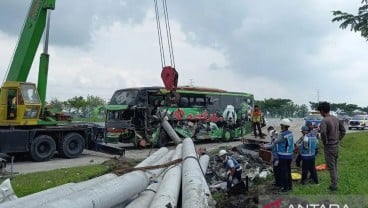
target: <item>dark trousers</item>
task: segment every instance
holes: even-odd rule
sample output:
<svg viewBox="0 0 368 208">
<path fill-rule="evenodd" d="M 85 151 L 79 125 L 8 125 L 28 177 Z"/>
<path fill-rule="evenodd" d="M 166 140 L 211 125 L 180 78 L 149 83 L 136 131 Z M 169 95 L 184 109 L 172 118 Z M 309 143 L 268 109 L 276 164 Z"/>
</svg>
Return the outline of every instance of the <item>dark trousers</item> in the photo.
<svg viewBox="0 0 368 208">
<path fill-rule="evenodd" d="M 239 171 L 235 171 L 233 178 L 233 181 L 236 177 L 240 183 L 241 179 L 241 176 L 242 170 L 237 170 Z M 232 186 L 232 181 L 227 180 L 227 187 L 229 191 Z"/>
<path fill-rule="evenodd" d="M 283 189 L 287 190 L 291 190 L 292 188 L 291 168 L 291 165 L 292 159 L 279 159 L 280 173 L 280 182 Z"/>
<path fill-rule="evenodd" d="M 328 167 L 331 181 L 331 187 L 336 188 L 337 188 L 338 179 L 337 168 L 337 162 L 338 158 L 339 146 L 337 145 L 325 145 L 324 148 L 325 160 Z"/>
<path fill-rule="evenodd" d="M 275 186 L 280 187 L 282 187 L 281 180 L 280 181 L 281 177 L 280 164 L 276 164 L 275 160 L 274 162 L 273 160 L 273 169 L 275 181 Z"/>
<path fill-rule="evenodd" d="M 257 128 L 258 130 L 258 136 L 262 137 L 263 135 L 262 136 L 261 123 L 259 122 L 254 122 L 252 123 L 254 134 L 254 136 L 257 136 Z"/>
<path fill-rule="evenodd" d="M 302 176 L 301 183 L 303 184 L 305 183 L 307 179 L 308 173 L 310 173 L 310 178 L 314 183 L 318 184 L 318 178 L 316 169 L 315 164 L 315 158 L 311 159 L 302 159 Z"/>
</svg>

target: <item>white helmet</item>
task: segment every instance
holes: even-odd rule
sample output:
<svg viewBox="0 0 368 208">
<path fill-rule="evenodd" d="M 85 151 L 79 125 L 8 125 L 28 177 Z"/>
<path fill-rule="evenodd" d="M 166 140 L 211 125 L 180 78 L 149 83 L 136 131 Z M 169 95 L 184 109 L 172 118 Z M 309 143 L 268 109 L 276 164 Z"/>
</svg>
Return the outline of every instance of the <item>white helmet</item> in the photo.
<svg viewBox="0 0 368 208">
<path fill-rule="evenodd" d="M 219 151 L 219 157 L 220 157 L 227 154 L 226 150 L 223 150 L 223 149 Z"/>
<path fill-rule="evenodd" d="M 288 128 L 291 124 L 291 121 L 289 119 L 285 118 L 283 119 L 282 119 L 280 124 L 284 126 L 288 126 Z"/>
</svg>

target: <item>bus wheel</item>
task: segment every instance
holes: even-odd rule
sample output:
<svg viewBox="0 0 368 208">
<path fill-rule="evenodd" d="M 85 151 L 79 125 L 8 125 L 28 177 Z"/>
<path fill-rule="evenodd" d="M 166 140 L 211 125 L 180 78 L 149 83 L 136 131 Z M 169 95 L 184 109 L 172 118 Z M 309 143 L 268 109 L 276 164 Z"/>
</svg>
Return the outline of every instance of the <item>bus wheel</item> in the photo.
<svg viewBox="0 0 368 208">
<path fill-rule="evenodd" d="M 67 158 L 74 158 L 79 156 L 83 151 L 85 146 L 85 142 L 83 137 L 78 133 L 68 133 L 62 138 L 59 144 L 59 153 L 63 156 Z"/>
<path fill-rule="evenodd" d="M 168 141 L 168 136 L 165 130 L 163 129 L 161 129 L 160 132 L 159 137 L 157 143 L 157 145 L 159 148 L 164 147 L 167 145 Z"/>
<path fill-rule="evenodd" d="M 46 161 L 52 158 L 54 154 L 56 149 L 56 145 L 54 139 L 51 137 L 47 135 L 38 135 L 33 141 L 31 145 L 30 151 L 31 159 L 37 162 Z"/>
<path fill-rule="evenodd" d="M 232 135 L 230 130 L 229 129 L 225 129 L 223 133 L 223 141 L 228 142 L 232 140 Z"/>
</svg>

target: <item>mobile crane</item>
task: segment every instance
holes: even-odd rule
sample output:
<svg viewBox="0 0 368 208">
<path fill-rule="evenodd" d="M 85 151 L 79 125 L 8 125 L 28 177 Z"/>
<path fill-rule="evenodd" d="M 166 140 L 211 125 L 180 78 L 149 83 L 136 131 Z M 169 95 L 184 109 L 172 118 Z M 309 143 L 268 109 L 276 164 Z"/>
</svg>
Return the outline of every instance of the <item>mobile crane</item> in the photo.
<svg viewBox="0 0 368 208">
<path fill-rule="evenodd" d="M 67 124 L 61 125 L 54 119 L 48 115 L 45 109 L 45 103 L 47 79 L 49 56 L 47 51 L 49 24 L 49 11 L 55 9 L 55 0 L 32 0 L 30 7 L 11 62 L 5 81 L 1 87 L 0 96 L 0 153 L 29 153 L 31 157 L 34 161 L 46 161 L 53 157 L 56 150 L 61 155 L 67 158 L 73 158 L 78 156 L 82 153 L 83 149 L 92 147 L 96 138 L 98 127 L 87 124 Z M 45 38 L 45 46 L 40 58 L 38 81 L 38 87 L 33 83 L 27 82 L 27 80 L 35 55 L 43 34 Z"/>
</svg>

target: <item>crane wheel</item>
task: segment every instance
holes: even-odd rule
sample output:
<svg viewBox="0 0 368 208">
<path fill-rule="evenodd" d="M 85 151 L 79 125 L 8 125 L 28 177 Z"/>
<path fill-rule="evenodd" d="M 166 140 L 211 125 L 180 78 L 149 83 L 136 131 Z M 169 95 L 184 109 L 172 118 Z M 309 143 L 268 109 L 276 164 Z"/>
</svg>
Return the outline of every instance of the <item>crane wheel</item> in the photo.
<svg viewBox="0 0 368 208">
<path fill-rule="evenodd" d="M 54 139 L 51 137 L 47 135 L 38 135 L 33 141 L 30 148 L 30 154 L 33 161 L 39 162 L 46 161 L 52 158 L 54 154 L 56 149 L 56 145 Z"/>
<path fill-rule="evenodd" d="M 78 133 L 76 133 L 72 132 L 74 133 L 69 133 L 64 136 L 59 143 L 59 147 L 58 150 L 61 155 L 67 158 L 74 158 L 79 156 L 83 151 L 85 146 L 85 142 L 83 136 Z"/>
</svg>

